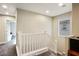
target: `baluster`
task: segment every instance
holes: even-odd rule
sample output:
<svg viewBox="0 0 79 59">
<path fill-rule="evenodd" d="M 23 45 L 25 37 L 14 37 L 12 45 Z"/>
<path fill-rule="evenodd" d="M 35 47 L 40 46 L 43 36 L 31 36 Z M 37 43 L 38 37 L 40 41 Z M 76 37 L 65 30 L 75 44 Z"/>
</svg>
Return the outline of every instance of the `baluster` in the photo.
<svg viewBox="0 0 79 59">
<path fill-rule="evenodd" d="M 19 43 L 20 51 L 20 55 L 22 55 L 22 41 L 21 43 L 22 38 L 22 34 L 20 33 L 18 34 L 19 38 Z"/>
<path fill-rule="evenodd" d="M 18 37 L 19 41 L 18 45 L 19 43 L 18 47 L 19 45 L 20 50 L 20 54 L 28 53 L 32 51 L 36 51 L 35 50 L 43 48 L 47 46 L 49 38 L 47 34 L 45 33 L 37 33 L 31 34 L 23 33 L 19 33 L 18 35 L 19 39 Z"/>
<path fill-rule="evenodd" d="M 30 52 L 30 35 L 28 33 L 28 52 Z"/>
<path fill-rule="evenodd" d="M 28 40 L 29 36 L 27 34 L 27 46 L 26 44 L 27 48 L 27 54 L 29 51 L 29 38 Z"/>
<path fill-rule="evenodd" d="M 31 35 L 29 33 L 29 38 L 28 42 L 29 46 L 28 45 L 29 49 L 29 53 L 31 49 Z"/>
<path fill-rule="evenodd" d="M 41 42 L 40 47 L 41 48 L 42 48 L 44 43 L 43 42 L 43 34 L 40 35 L 41 39 L 40 37 L 40 44 Z"/>
<path fill-rule="evenodd" d="M 24 43 L 24 38 L 22 33 L 22 39 L 21 40 L 22 44 L 21 42 L 22 46 L 22 55 L 24 51 L 23 52 L 24 46 L 23 47 Z"/>
<path fill-rule="evenodd" d="M 31 51 L 33 51 L 33 47 L 34 49 L 33 44 L 33 36 L 32 34 L 31 41 L 31 47 L 32 45 Z"/>
<path fill-rule="evenodd" d="M 31 39 L 32 35 L 30 33 L 30 43 L 29 41 L 30 45 L 30 52 L 32 48 L 32 40 Z"/>
<path fill-rule="evenodd" d="M 35 34 L 35 50 L 39 49 L 38 48 L 38 41 L 39 37 L 38 39 L 38 34 Z M 35 54 L 36 54 L 36 53 L 35 52 Z"/>
<path fill-rule="evenodd" d="M 37 49 L 41 48 L 40 47 L 40 43 L 41 45 L 40 41 L 40 34 L 38 34 L 38 36 L 39 40 L 38 38 L 37 41 L 38 47 L 37 45 L 38 48 Z"/>
<path fill-rule="evenodd" d="M 48 46 L 49 41 L 50 39 L 47 33 L 46 32 L 46 36 L 47 40 L 46 38 L 47 42 L 46 46 Z"/>
<path fill-rule="evenodd" d="M 36 51 L 38 48 L 38 43 L 39 45 L 38 40 L 39 42 L 38 34 L 35 35 L 37 35 L 36 38 Z"/>
<path fill-rule="evenodd" d="M 39 49 L 39 45 L 40 39 L 40 34 L 37 34 L 37 49 Z"/>
<path fill-rule="evenodd" d="M 27 50 L 28 47 L 27 44 L 28 39 L 27 41 L 28 37 L 28 35 L 26 33 L 25 38 L 25 52 L 27 53 L 28 48 Z"/>
<path fill-rule="evenodd" d="M 39 37 L 38 39 L 38 34 L 36 34 L 36 51 L 38 48 L 38 41 Z"/>
<path fill-rule="evenodd" d="M 23 34 L 23 53 L 26 53 L 26 36 L 27 38 L 26 34 Z"/>
<path fill-rule="evenodd" d="M 39 35 L 40 40 L 39 38 L 39 48 L 42 48 L 44 43 L 43 40 L 43 34 L 41 32 Z M 43 43 L 42 44 L 42 42 L 43 42 Z"/>
<path fill-rule="evenodd" d="M 35 35 L 33 35 L 33 50 L 37 49 L 34 47 L 36 46 L 35 43 Z"/>
<path fill-rule="evenodd" d="M 35 36 L 35 50 L 37 50 L 37 37 L 36 39 L 37 35 L 36 33 Z"/>
<path fill-rule="evenodd" d="M 24 54 L 24 35 L 22 33 L 22 54 Z"/>
<path fill-rule="evenodd" d="M 28 50 L 28 45 L 27 47 L 28 41 L 28 36 L 29 35 L 25 34 L 25 51 L 27 54 Z"/>
<path fill-rule="evenodd" d="M 21 47 L 21 40 L 20 42 L 21 37 L 20 33 L 18 33 L 18 37 L 19 41 L 18 42 L 18 46 L 19 48 L 18 49 L 20 50 L 20 54 L 18 55 L 21 55 L 21 50 L 22 52 Z"/>
<path fill-rule="evenodd" d="M 36 50 L 36 38 L 34 34 L 34 42 L 33 40 L 34 44 L 34 50 Z"/>
<path fill-rule="evenodd" d="M 44 33 L 44 37 L 43 41 L 45 38 L 46 42 L 44 43 L 44 47 L 46 47 L 47 42 L 46 33 Z"/>
<path fill-rule="evenodd" d="M 44 36 L 43 40 L 44 42 L 44 38 L 46 42 L 44 43 L 44 47 L 46 47 L 47 42 L 46 38 L 47 40 L 46 35 L 46 30 L 43 34 L 43 38 Z"/>
</svg>

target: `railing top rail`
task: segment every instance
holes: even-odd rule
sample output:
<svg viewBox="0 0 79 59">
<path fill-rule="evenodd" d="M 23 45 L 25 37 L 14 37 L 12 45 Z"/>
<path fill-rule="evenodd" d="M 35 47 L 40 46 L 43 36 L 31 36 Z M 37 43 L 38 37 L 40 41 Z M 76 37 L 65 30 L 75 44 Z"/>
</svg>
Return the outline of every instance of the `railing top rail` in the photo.
<svg viewBox="0 0 79 59">
<path fill-rule="evenodd" d="M 49 34 L 47 32 L 43 32 L 33 33 L 29 33 L 21 32 L 17 32 L 17 34 L 23 34 L 27 35 L 36 34 Z"/>
</svg>

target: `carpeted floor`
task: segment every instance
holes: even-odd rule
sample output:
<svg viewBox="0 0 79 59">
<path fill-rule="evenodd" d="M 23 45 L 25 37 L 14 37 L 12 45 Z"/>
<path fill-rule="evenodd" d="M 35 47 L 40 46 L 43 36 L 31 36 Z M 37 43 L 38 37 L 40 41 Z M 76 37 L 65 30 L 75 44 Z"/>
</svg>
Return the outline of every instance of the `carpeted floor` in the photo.
<svg viewBox="0 0 79 59">
<path fill-rule="evenodd" d="M 16 49 L 16 45 L 11 42 L 13 41 L 10 41 L 4 44 L 0 44 L 0 56 L 17 56 Z M 49 51 L 46 52 L 39 55 L 37 56 L 60 56 L 62 55 L 58 54 L 57 55 L 53 52 L 49 50 Z"/>
<path fill-rule="evenodd" d="M 17 55 L 16 50 L 16 45 L 12 43 L 12 41 L 11 41 L 9 42 L 8 42 L 4 44 L 0 44 L 0 56 L 16 56 Z"/>
</svg>

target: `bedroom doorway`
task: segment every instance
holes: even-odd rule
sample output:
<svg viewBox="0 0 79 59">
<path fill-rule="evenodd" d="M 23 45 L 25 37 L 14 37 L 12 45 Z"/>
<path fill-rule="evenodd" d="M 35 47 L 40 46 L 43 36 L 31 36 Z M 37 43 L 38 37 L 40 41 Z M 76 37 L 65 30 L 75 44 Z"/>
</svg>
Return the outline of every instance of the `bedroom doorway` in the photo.
<svg viewBox="0 0 79 59">
<path fill-rule="evenodd" d="M 6 22 L 7 27 L 6 25 L 7 29 L 7 41 L 12 41 L 15 45 L 16 43 L 16 21 L 8 20 Z"/>
</svg>

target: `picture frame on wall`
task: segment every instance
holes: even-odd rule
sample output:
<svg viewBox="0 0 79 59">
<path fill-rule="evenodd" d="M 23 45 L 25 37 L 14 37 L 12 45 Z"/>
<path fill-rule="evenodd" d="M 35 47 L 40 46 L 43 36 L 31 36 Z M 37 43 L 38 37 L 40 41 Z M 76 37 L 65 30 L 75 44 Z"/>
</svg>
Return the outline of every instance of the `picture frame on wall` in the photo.
<svg viewBox="0 0 79 59">
<path fill-rule="evenodd" d="M 71 31 L 70 32 L 71 28 L 70 25 L 70 20 L 63 20 L 59 21 L 59 25 L 58 23 L 59 27 L 58 30 L 59 36 L 64 37 L 66 37 L 70 35 Z"/>
</svg>

